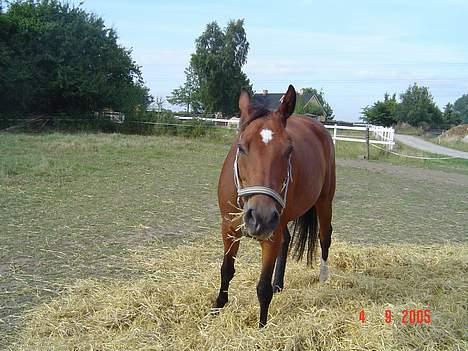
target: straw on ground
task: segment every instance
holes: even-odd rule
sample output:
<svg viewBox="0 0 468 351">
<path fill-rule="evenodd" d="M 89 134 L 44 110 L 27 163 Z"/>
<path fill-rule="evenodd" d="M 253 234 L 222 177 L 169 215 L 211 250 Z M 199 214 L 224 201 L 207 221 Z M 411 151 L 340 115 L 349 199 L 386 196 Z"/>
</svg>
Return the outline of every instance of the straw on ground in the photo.
<svg viewBox="0 0 468 351">
<path fill-rule="evenodd" d="M 131 264 L 147 272 L 146 276 L 133 280 L 115 280 L 106 282 L 85 280 L 70 288 L 66 294 L 32 312 L 24 333 L 21 349 L 80 350 L 327 350 L 463 350 L 467 348 L 466 320 L 468 245 L 439 245 L 421 246 L 403 245 L 367 246 L 361 247 L 340 242 L 332 246 L 330 262 L 332 273 L 330 283 L 323 285 L 318 284 L 318 267 L 304 270 L 304 263 L 291 262 L 287 270 L 285 290 L 274 297 L 270 312 L 270 322 L 265 330 L 257 330 L 257 304 L 255 290 L 259 264 L 259 245 L 252 240 L 243 240 L 239 256 L 236 262 L 237 274 L 232 283 L 230 303 L 215 317 L 208 312 L 216 293 L 221 250 L 218 241 L 205 239 L 170 251 L 136 250 L 129 258 Z M 429 309 L 431 314 L 430 323 L 402 323 L 402 311 L 406 309 Z M 392 323 L 384 323 L 385 309 L 393 311 Z M 361 309 L 366 313 L 364 323 L 358 319 Z"/>
</svg>

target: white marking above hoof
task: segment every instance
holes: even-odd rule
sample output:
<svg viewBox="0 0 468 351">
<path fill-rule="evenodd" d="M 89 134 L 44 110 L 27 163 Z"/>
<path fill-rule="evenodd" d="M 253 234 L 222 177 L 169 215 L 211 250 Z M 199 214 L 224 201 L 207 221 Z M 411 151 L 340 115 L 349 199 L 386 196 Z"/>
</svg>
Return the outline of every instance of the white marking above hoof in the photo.
<svg viewBox="0 0 468 351">
<path fill-rule="evenodd" d="M 269 129 L 262 129 L 262 132 L 261 130 L 260 134 L 262 138 L 262 141 L 266 144 L 267 144 L 273 139 L 273 135 L 274 133 Z"/>
<path fill-rule="evenodd" d="M 328 265 L 327 261 L 323 260 L 323 258 L 321 258 L 320 270 L 319 281 L 321 284 L 326 282 L 329 277 L 329 272 Z"/>
</svg>

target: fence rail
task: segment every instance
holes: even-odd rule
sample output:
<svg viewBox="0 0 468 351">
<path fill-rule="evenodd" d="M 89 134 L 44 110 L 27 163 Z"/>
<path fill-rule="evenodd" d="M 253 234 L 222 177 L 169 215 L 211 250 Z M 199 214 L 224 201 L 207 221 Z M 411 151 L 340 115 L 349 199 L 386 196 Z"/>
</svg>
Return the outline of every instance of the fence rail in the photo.
<svg viewBox="0 0 468 351">
<path fill-rule="evenodd" d="M 336 124 L 332 125 L 324 125 L 328 129 L 332 129 L 331 134 L 335 145 L 337 140 L 362 143 L 386 145 L 389 150 L 392 150 L 395 143 L 394 140 L 394 129 L 390 127 L 375 126 L 375 125 L 358 124 L 355 126 L 343 126 Z M 239 124 L 239 118 L 234 117 L 230 119 L 202 118 L 174 116 L 178 119 L 184 121 L 192 120 L 196 118 L 204 121 L 211 122 L 217 125 L 234 128 L 238 128 Z M 359 131 L 363 132 L 363 138 L 342 135 L 338 135 L 338 130 L 351 131 Z"/>
<path fill-rule="evenodd" d="M 236 117 L 232 117 L 231 119 L 227 119 L 207 118 L 191 117 L 175 116 L 175 118 L 182 121 L 186 121 L 196 119 L 208 122 L 211 122 L 217 125 L 219 125 L 227 127 L 237 128 L 239 124 L 240 119 Z"/>
<path fill-rule="evenodd" d="M 395 143 L 394 140 L 394 129 L 390 127 L 386 127 L 370 125 L 366 126 L 340 126 L 336 124 L 332 125 L 324 125 L 328 129 L 334 130 L 331 132 L 333 140 L 335 144 L 337 140 L 363 143 L 374 144 L 386 145 L 390 151 L 392 150 Z M 365 132 L 362 138 L 338 135 L 338 130 L 343 130 L 360 131 Z M 375 138 L 373 139 L 371 138 L 371 134 Z"/>
</svg>

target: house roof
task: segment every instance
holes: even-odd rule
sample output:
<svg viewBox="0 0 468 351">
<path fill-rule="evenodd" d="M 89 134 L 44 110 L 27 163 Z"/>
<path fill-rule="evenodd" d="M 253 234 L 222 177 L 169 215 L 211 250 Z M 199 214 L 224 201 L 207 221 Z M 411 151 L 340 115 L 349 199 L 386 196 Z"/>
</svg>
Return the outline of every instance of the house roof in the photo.
<svg viewBox="0 0 468 351">
<path fill-rule="evenodd" d="M 267 108 L 268 110 L 273 111 L 277 110 L 282 100 L 284 93 L 275 93 L 264 92 L 260 93 L 255 93 L 252 99 L 254 103 L 259 104 Z M 298 93 L 296 97 L 304 100 L 302 101 L 306 101 L 305 106 L 311 103 L 320 106 L 324 111 L 323 107 L 318 98 L 315 94 L 309 92 L 303 93 L 305 94 Z"/>
<path fill-rule="evenodd" d="M 252 100 L 256 104 L 262 105 L 271 111 L 273 111 L 277 110 L 279 106 L 284 95 L 284 93 L 255 93 Z"/>
<path fill-rule="evenodd" d="M 323 111 L 324 109 L 321 103 L 316 94 L 310 94 L 310 93 L 304 95 L 304 100 L 307 101 L 305 105 L 306 106 L 310 104 L 314 104 L 322 108 Z"/>
</svg>

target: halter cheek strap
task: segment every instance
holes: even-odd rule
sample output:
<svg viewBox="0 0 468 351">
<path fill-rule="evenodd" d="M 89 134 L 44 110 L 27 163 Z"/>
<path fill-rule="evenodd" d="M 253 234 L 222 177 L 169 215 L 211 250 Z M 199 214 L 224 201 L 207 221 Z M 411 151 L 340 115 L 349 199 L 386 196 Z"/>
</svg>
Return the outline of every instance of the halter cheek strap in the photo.
<svg viewBox="0 0 468 351">
<path fill-rule="evenodd" d="M 253 186 L 242 188 L 240 182 L 238 164 L 239 148 L 237 148 L 234 164 L 234 182 L 236 187 L 237 193 L 237 203 L 239 207 L 241 207 L 240 202 L 241 198 L 246 196 L 260 194 L 266 195 L 272 198 L 280 205 L 282 210 L 286 207 L 286 203 L 288 191 L 289 183 L 293 181 L 292 176 L 291 155 L 289 156 L 288 163 L 288 167 L 287 174 L 282 187 L 281 192 L 285 191 L 284 192 L 284 197 L 274 190 L 268 187 L 262 186 Z"/>
</svg>

